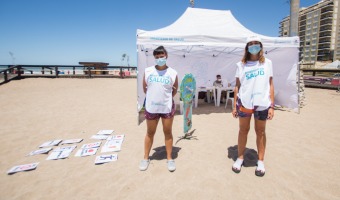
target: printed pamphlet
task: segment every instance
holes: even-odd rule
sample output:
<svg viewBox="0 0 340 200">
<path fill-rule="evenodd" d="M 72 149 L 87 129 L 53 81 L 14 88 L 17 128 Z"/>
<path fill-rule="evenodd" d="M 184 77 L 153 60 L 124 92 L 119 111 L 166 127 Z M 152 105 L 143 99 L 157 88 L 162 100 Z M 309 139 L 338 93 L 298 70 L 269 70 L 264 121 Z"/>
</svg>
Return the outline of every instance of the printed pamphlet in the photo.
<svg viewBox="0 0 340 200">
<path fill-rule="evenodd" d="M 45 147 L 52 146 L 56 146 L 63 140 L 57 139 L 59 140 L 54 140 L 48 141 L 39 146 L 40 148 Z"/>
<path fill-rule="evenodd" d="M 92 143 L 84 144 L 83 145 L 81 148 L 96 148 L 100 147 L 101 143 L 101 141 Z"/>
<path fill-rule="evenodd" d="M 95 155 L 98 149 L 98 147 L 96 148 L 83 148 L 79 149 L 75 155 L 77 157 L 82 157 L 86 156 Z"/>
<path fill-rule="evenodd" d="M 110 135 L 115 131 L 113 130 L 101 130 L 96 134 L 99 135 Z"/>
<path fill-rule="evenodd" d="M 61 145 L 66 144 L 80 143 L 83 139 L 69 139 L 67 140 L 63 140 L 61 143 Z"/>
<path fill-rule="evenodd" d="M 113 161 L 117 161 L 118 157 L 118 155 L 116 154 L 112 154 L 110 155 L 104 155 L 96 156 L 95 163 L 96 164 L 101 164 Z"/>
<path fill-rule="evenodd" d="M 91 138 L 92 139 L 105 140 L 110 136 L 106 135 L 92 135 Z"/>
<path fill-rule="evenodd" d="M 52 150 L 52 147 L 48 147 L 48 148 L 39 149 L 31 152 L 27 155 L 33 156 L 31 155 L 43 154 L 47 153 Z"/>
<path fill-rule="evenodd" d="M 62 147 L 60 147 L 52 151 L 52 153 L 48 156 L 46 160 L 50 160 L 63 159 L 69 157 L 70 153 L 76 148 L 76 145 L 72 146 Z"/>
<path fill-rule="evenodd" d="M 21 165 L 15 166 L 10 169 L 10 170 L 6 173 L 11 174 L 22 171 L 26 171 L 36 169 L 36 168 L 39 163 L 38 161 L 37 163 L 33 163 Z"/>
</svg>

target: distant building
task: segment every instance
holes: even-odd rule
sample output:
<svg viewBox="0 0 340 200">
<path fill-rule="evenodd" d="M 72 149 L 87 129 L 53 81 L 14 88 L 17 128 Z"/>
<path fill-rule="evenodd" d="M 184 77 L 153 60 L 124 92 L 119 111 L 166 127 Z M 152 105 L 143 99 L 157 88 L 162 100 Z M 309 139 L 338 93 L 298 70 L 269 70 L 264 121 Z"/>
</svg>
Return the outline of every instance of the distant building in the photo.
<svg viewBox="0 0 340 200">
<path fill-rule="evenodd" d="M 98 62 L 79 62 L 80 65 L 84 65 L 84 73 L 87 74 L 88 74 L 88 68 L 92 69 L 91 70 L 91 74 L 106 74 L 107 68 L 107 67 L 109 64 L 110 63 Z"/>
<path fill-rule="evenodd" d="M 300 38 L 300 60 L 307 63 L 314 63 L 317 61 L 325 61 L 340 60 L 340 23 L 339 0 L 323 0 L 318 3 L 310 6 L 306 8 L 300 8 L 299 15 L 299 29 L 298 33 Z M 290 16 L 286 16 L 280 23 L 280 36 L 285 37 L 289 36 L 289 30 Z"/>
</svg>

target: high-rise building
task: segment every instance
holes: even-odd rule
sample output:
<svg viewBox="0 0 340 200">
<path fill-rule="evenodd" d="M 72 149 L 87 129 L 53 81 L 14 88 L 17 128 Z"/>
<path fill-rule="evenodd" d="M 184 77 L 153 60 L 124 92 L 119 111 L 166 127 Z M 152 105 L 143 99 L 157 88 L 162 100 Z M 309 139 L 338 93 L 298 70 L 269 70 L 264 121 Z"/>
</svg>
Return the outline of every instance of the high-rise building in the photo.
<svg viewBox="0 0 340 200">
<path fill-rule="evenodd" d="M 306 8 L 300 8 L 299 13 L 299 21 L 298 35 L 300 38 L 300 60 L 304 62 L 311 63 L 318 61 L 329 61 L 340 60 L 340 23 L 339 0 L 323 0 L 319 2 Z M 290 16 L 286 16 L 280 23 L 280 36 L 285 37 L 289 36 L 289 30 Z"/>
</svg>

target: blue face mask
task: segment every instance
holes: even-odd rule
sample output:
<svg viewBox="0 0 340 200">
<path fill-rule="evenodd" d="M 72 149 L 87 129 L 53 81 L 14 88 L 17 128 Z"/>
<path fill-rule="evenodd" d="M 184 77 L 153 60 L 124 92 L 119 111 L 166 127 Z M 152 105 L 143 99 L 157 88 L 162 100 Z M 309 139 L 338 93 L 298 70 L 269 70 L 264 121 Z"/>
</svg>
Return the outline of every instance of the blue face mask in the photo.
<svg viewBox="0 0 340 200">
<path fill-rule="evenodd" d="M 167 61 L 166 57 L 162 57 L 164 58 L 160 58 L 156 59 L 156 64 L 159 66 L 164 66 L 166 63 L 166 59 Z"/>
<path fill-rule="evenodd" d="M 254 55 L 258 54 L 260 52 L 261 48 L 260 44 L 253 44 L 255 45 L 248 46 L 248 52 Z"/>
</svg>

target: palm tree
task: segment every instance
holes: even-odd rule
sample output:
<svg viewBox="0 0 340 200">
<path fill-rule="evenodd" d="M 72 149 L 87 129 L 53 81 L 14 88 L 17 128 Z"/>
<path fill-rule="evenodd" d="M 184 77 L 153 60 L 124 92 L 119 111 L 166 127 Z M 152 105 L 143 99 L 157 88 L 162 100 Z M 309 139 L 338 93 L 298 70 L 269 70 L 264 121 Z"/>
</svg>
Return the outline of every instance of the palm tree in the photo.
<svg viewBox="0 0 340 200">
<path fill-rule="evenodd" d="M 12 64 L 15 65 L 15 60 L 14 53 L 10 51 L 9 52 L 9 53 L 12 59 Z"/>
<path fill-rule="evenodd" d="M 127 66 L 131 66 L 129 64 L 129 56 L 128 55 L 126 56 Z"/>
<path fill-rule="evenodd" d="M 123 53 L 122 56 L 121 60 L 122 62 L 122 66 L 124 61 L 126 58 L 127 66 L 129 66 L 129 56 L 125 53 Z"/>
<path fill-rule="evenodd" d="M 190 4 L 193 9 L 194 6 L 194 0 L 190 0 Z"/>
<path fill-rule="evenodd" d="M 125 59 L 127 55 L 125 54 L 127 53 L 123 53 L 122 56 L 121 60 L 122 62 L 123 65 L 123 62 Z"/>
</svg>

